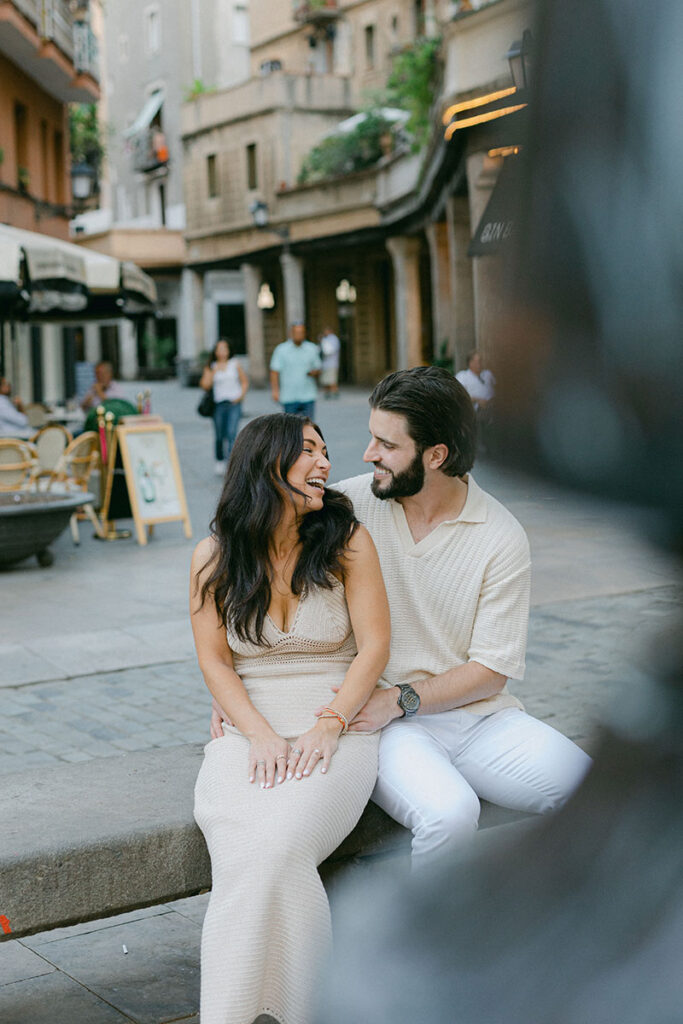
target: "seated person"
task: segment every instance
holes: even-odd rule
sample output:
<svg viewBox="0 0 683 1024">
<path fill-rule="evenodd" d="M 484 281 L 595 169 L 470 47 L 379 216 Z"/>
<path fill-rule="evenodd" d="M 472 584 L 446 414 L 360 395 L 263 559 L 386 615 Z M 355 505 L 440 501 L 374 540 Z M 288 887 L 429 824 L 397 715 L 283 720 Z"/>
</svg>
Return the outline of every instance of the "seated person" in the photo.
<svg viewBox="0 0 683 1024">
<path fill-rule="evenodd" d="M 18 437 L 27 438 L 32 432 L 28 419 L 23 410 L 23 405 L 20 399 L 11 397 L 11 385 L 8 379 L 0 376 L 0 436 L 7 437 Z"/>
<path fill-rule="evenodd" d="M 125 398 L 123 390 L 118 382 L 114 380 L 112 364 L 104 361 L 95 365 L 95 382 L 82 399 L 81 408 L 86 412 L 92 407 L 96 407 L 106 398 Z"/>
</svg>

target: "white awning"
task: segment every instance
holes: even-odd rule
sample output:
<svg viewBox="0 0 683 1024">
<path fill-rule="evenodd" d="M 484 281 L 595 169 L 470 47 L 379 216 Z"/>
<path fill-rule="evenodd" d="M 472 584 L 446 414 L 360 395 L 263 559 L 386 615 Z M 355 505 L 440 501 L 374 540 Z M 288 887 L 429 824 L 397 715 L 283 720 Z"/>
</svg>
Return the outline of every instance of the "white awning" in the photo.
<svg viewBox="0 0 683 1024">
<path fill-rule="evenodd" d="M 121 265 L 121 283 L 124 290 L 137 293 L 147 299 L 150 304 L 155 304 L 157 297 L 156 285 L 152 278 L 139 268 L 135 263 L 129 262 L 123 262 Z"/>
<path fill-rule="evenodd" d="M 30 312 L 50 312 L 57 309 L 75 313 L 87 305 L 87 296 L 119 296 L 122 288 L 137 293 L 153 305 L 156 300 L 156 288 L 152 279 L 134 263 L 124 263 L 113 257 L 82 246 L 53 237 L 0 224 L 0 282 L 21 284 L 21 260 L 25 255 L 30 285 Z"/>
<path fill-rule="evenodd" d="M 131 138 L 148 129 L 152 121 L 162 106 L 164 99 L 164 94 L 161 89 L 151 95 L 147 100 L 133 124 L 122 132 L 123 138 Z"/>
</svg>

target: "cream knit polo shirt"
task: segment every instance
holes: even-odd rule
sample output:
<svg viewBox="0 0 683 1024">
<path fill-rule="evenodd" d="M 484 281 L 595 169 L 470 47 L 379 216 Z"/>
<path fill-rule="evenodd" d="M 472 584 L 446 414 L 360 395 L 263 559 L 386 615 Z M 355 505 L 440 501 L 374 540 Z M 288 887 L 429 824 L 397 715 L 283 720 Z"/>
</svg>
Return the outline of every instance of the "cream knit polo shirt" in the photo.
<svg viewBox="0 0 683 1024">
<path fill-rule="evenodd" d="M 471 474 L 467 476 L 468 492 L 464 507 L 456 519 L 442 523 L 418 543 L 414 542 L 401 504 L 393 499 L 379 500 L 371 492 L 372 474 L 365 474 L 334 485 L 352 500 L 357 518 L 367 527 L 377 547 L 391 611 L 391 654 L 383 679 L 390 685 L 415 682 L 473 660 L 509 678 L 523 679 L 529 610 L 530 556 L 526 533 L 510 512 L 477 485 Z M 475 714 L 487 714 L 505 707 L 523 707 L 518 700 L 505 690 L 498 695 L 462 707 Z"/>
</svg>

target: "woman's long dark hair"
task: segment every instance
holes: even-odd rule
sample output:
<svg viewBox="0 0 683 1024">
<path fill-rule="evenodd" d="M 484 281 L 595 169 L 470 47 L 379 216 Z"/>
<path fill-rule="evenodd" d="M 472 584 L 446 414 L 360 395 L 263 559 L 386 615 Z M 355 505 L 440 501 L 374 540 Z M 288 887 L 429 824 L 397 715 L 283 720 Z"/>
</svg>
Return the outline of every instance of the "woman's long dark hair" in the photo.
<svg viewBox="0 0 683 1024">
<path fill-rule="evenodd" d="M 242 641 L 263 642 L 263 626 L 271 598 L 272 567 L 270 549 L 273 534 L 288 501 L 294 502 L 294 495 L 303 493 L 286 481 L 287 474 L 302 452 L 303 427 L 309 423 L 322 438 L 321 430 L 309 419 L 289 414 L 278 413 L 259 417 L 248 423 L 238 435 L 230 455 L 223 490 L 210 528 L 218 546 L 209 564 L 211 570 L 201 589 L 201 602 L 212 596 L 220 619 Z M 333 587 L 333 575 L 342 572 L 342 556 L 358 524 L 350 500 L 340 492 L 326 488 L 322 510 L 309 512 L 300 518 L 299 533 L 302 549 L 292 575 L 292 593 L 304 595 L 311 586 Z"/>
</svg>

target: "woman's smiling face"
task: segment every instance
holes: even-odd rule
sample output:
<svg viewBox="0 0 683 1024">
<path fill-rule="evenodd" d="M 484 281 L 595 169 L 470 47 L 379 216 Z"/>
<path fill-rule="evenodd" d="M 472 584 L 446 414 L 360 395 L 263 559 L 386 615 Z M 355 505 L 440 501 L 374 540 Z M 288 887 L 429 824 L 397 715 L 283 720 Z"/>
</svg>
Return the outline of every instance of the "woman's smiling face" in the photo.
<svg viewBox="0 0 683 1024">
<path fill-rule="evenodd" d="M 298 511 L 304 513 L 322 508 L 325 485 L 329 476 L 330 466 L 325 443 L 312 424 L 304 424 L 302 432 L 302 452 L 290 469 L 287 475 L 287 483 L 301 492 L 305 497 L 295 493 L 293 497 Z"/>
</svg>

